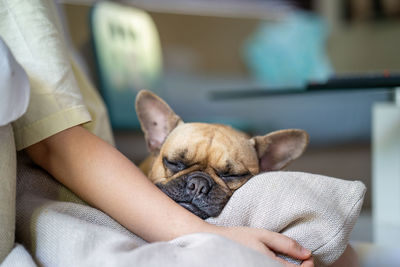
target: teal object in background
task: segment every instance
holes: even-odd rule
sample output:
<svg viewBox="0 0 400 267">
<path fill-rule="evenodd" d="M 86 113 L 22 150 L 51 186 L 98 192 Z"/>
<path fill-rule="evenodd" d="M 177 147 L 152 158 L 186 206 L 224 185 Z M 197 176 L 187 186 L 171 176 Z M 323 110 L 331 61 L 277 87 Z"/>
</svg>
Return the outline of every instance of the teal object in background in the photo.
<svg viewBox="0 0 400 267">
<path fill-rule="evenodd" d="M 307 83 L 315 81 L 321 82 L 329 78 L 334 73 L 325 51 L 325 45 L 328 34 L 328 28 L 325 22 L 318 16 L 310 13 L 302 12 L 293 12 L 279 22 L 263 22 L 244 44 L 243 53 L 244 59 L 251 73 L 258 82 L 265 84 L 265 88 L 271 88 L 275 89 L 280 88 L 303 88 Z"/>
<path fill-rule="evenodd" d="M 99 2 L 93 7 L 91 17 L 91 28 L 100 85 L 100 90 L 108 109 L 110 117 L 111 123 L 114 129 L 138 129 L 140 126 L 135 111 L 134 103 L 137 92 L 142 89 L 156 91 L 159 85 L 162 68 L 162 54 L 157 30 L 151 18 L 146 12 L 132 7 L 106 1 L 104 2 Z"/>
</svg>

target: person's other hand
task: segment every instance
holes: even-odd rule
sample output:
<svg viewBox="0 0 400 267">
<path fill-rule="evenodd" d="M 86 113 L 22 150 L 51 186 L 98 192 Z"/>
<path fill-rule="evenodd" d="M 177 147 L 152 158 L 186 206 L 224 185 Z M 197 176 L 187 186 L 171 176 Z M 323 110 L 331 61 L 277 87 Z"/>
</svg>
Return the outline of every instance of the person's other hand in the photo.
<svg viewBox="0 0 400 267">
<path fill-rule="evenodd" d="M 270 257 L 282 263 L 286 266 L 297 266 L 299 265 L 292 264 L 277 256 L 276 253 L 283 254 L 302 261 L 301 267 L 310 267 L 314 266 L 313 258 L 310 251 L 304 248 L 294 240 L 282 234 L 262 229 L 243 227 L 218 227 L 217 234 L 221 235 L 269 256 Z"/>
</svg>

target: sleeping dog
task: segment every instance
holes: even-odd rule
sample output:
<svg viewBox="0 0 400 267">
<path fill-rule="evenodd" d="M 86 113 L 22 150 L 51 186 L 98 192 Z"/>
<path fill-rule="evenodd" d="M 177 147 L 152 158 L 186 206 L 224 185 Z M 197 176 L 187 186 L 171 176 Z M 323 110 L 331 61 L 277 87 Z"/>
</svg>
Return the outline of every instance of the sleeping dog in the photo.
<svg viewBox="0 0 400 267">
<path fill-rule="evenodd" d="M 288 163 L 297 158 L 304 152 L 309 140 L 308 134 L 302 130 L 292 129 L 276 131 L 263 136 L 251 137 L 226 125 L 202 123 L 184 123 L 162 99 L 148 91 L 139 91 L 136 100 L 136 111 L 144 133 L 147 146 L 151 154 L 140 166 L 149 179 L 173 200 L 203 219 L 218 216 L 234 192 L 255 175 L 261 172 L 279 170 L 285 167 Z"/>
</svg>

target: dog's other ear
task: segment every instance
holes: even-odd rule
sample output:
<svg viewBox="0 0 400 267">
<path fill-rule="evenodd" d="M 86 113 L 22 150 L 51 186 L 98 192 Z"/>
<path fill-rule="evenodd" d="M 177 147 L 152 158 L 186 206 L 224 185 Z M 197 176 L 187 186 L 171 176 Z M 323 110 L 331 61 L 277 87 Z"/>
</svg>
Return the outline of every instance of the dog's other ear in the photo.
<svg viewBox="0 0 400 267">
<path fill-rule="evenodd" d="M 264 136 L 257 136 L 252 138 L 251 141 L 254 145 L 258 155 L 260 168 L 260 171 L 269 171 L 280 170 L 293 160 L 299 157 L 304 151 L 309 141 L 309 136 L 304 130 L 289 129 L 287 130 L 283 130 L 272 132 Z"/>
<path fill-rule="evenodd" d="M 182 122 L 179 116 L 176 115 L 166 102 L 152 92 L 144 90 L 141 90 L 136 97 L 136 112 L 146 139 L 147 146 L 150 152 L 155 153 L 159 152 L 162 145 L 168 135 L 176 126 Z"/>
</svg>

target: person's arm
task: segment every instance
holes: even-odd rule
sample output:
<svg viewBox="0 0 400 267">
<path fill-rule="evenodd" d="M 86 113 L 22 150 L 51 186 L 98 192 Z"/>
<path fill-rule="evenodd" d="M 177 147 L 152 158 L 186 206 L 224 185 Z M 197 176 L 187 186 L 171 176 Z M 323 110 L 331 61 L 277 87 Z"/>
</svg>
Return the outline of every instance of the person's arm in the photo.
<svg viewBox="0 0 400 267">
<path fill-rule="evenodd" d="M 51 174 L 60 182 L 66 186 L 88 203 L 104 211 L 128 229 L 149 242 L 166 240 L 170 240 L 183 235 L 198 232 L 205 232 L 219 234 L 249 247 L 267 254 L 279 260 L 271 250 L 304 260 L 304 266 L 314 266 L 310 251 L 305 250 L 295 241 L 283 235 L 265 230 L 242 227 L 232 228 L 219 227 L 209 224 L 180 206 L 154 186 L 136 166 L 113 147 L 80 126 L 76 126 L 63 131 L 27 148 L 26 151 L 33 161 Z"/>
</svg>

